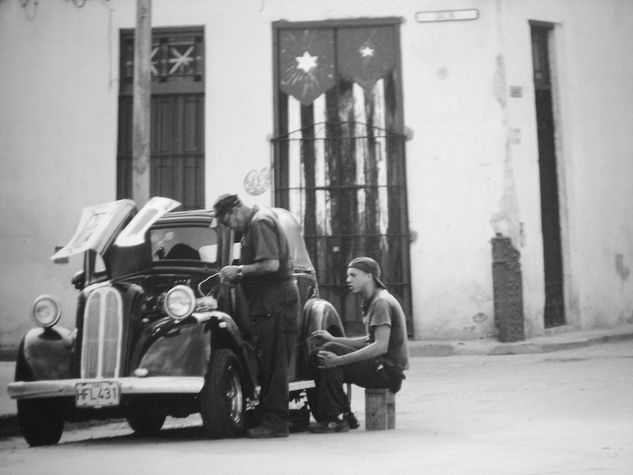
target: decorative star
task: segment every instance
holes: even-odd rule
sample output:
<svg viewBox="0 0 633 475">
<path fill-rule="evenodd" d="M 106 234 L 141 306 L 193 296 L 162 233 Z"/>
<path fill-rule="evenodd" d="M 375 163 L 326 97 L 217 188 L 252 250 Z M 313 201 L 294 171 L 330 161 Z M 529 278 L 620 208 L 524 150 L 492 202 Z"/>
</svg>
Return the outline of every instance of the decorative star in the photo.
<svg viewBox="0 0 633 475">
<path fill-rule="evenodd" d="M 311 56 L 307 50 L 301 57 L 294 57 L 297 62 L 297 69 L 300 69 L 307 73 L 317 66 L 317 62 L 318 56 Z"/>
<path fill-rule="evenodd" d="M 169 59 L 169 63 L 172 63 L 173 65 L 168 74 L 172 74 L 180 69 L 180 70 L 184 71 L 190 64 L 194 59 L 192 56 L 190 56 L 193 51 L 194 47 L 190 46 L 182 55 L 176 48 L 171 48 L 171 52 L 175 56 Z"/>
<path fill-rule="evenodd" d="M 157 47 L 153 47 L 150 58 L 151 64 L 151 74 L 156 75 L 158 75 L 158 71 L 156 66 L 158 62 L 159 61 L 155 58 L 159 50 L 159 48 Z"/>
<path fill-rule="evenodd" d="M 363 58 L 369 57 L 373 57 L 374 53 L 375 50 L 368 45 L 364 45 L 363 47 L 359 49 L 359 52 Z"/>
</svg>

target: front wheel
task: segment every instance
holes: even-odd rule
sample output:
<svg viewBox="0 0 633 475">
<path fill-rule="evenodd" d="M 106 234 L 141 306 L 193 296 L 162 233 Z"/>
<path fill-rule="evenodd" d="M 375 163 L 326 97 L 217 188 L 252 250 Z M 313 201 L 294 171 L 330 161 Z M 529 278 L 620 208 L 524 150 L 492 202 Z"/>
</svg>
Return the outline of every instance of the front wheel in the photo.
<svg viewBox="0 0 633 475">
<path fill-rule="evenodd" d="M 29 445 L 33 446 L 54 445 L 59 441 L 63 432 L 64 423 L 62 406 L 60 401 L 55 399 L 27 399 L 17 401 L 18 415 L 18 421 L 22 434 Z"/>
<path fill-rule="evenodd" d="M 205 378 L 205 383 L 199 395 L 200 411 L 207 436 L 214 438 L 234 437 L 242 433 L 245 428 L 245 403 L 237 357 L 231 350 L 222 348 L 212 353 Z"/>
</svg>

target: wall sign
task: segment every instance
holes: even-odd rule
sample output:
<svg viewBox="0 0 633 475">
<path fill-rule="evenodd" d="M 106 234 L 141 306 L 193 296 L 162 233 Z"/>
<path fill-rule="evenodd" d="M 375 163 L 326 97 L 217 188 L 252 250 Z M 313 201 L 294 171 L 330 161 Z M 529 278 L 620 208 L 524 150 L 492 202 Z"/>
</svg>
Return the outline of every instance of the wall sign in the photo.
<svg viewBox="0 0 633 475">
<path fill-rule="evenodd" d="M 479 11 L 476 9 L 461 9 L 459 10 L 426 11 L 418 12 L 416 14 L 416 20 L 421 23 L 432 22 L 461 21 L 468 20 L 474 20 L 479 18 Z"/>
<path fill-rule="evenodd" d="M 269 188 L 271 180 L 270 179 L 270 168 L 264 168 L 260 170 L 253 169 L 245 176 L 244 181 L 244 187 L 248 194 L 255 196 L 263 193 Z"/>
</svg>

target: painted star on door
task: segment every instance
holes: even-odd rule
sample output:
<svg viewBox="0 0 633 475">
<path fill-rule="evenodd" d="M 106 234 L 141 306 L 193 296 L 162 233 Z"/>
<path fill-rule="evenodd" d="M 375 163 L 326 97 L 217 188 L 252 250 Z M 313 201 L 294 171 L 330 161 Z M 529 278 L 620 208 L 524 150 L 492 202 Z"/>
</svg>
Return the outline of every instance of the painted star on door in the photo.
<svg viewBox="0 0 633 475">
<path fill-rule="evenodd" d="M 285 30 L 280 33 L 280 87 L 283 92 L 294 97 L 303 105 L 308 105 L 336 84 L 336 73 L 345 79 L 354 81 L 368 91 L 372 89 L 378 80 L 386 76 L 395 66 L 397 59 L 395 47 L 396 42 L 392 28 L 386 27 L 340 29 L 335 48 L 334 31 L 329 29 L 299 30 Z"/>
<path fill-rule="evenodd" d="M 372 28 L 361 28 L 340 30 L 338 41 L 338 72 L 346 79 L 354 81 L 367 90 L 371 90 L 377 81 L 385 76 L 394 68 L 396 60 L 395 42 L 393 29 L 388 27 L 376 27 Z"/>
<path fill-rule="evenodd" d="M 280 40 L 280 87 L 283 92 L 294 97 L 304 105 L 308 105 L 335 84 L 334 50 L 334 39 L 332 30 L 305 30 L 297 31 L 291 30 L 282 32 Z"/>
</svg>

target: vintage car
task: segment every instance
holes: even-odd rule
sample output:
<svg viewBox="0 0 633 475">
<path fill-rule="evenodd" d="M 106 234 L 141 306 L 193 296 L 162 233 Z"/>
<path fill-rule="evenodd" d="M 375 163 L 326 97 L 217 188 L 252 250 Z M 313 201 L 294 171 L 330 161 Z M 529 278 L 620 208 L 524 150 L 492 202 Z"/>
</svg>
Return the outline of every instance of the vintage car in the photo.
<svg viewBox="0 0 633 475">
<path fill-rule="evenodd" d="M 212 438 L 237 436 L 245 430 L 248 415 L 256 412 L 258 394 L 257 363 L 251 342 L 247 314 L 240 286 L 221 284 L 218 270 L 239 259 L 239 235 L 218 223 L 211 210 L 172 211 L 180 204 L 167 198 L 154 197 L 137 214 L 134 201 L 122 200 L 85 208 L 76 232 L 68 244 L 54 255 L 52 260 L 68 262 L 69 256 L 83 254 L 83 269 L 75 274 L 71 282 L 79 291 L 75 330 L 69 330 L 58 324 L 62 310 L 56 298 L 48 294 L 35 298 L 32 315 L 39 326 L 28 331 L 20 343 L 16 364 L 15 381 L 7 386 L 11 397 L 17 399 L 19 425 L 26 440 L 32 446 L 54 444 L 61 438 L 65 421 L 126 418 L 133 431 L 145 435 L 159 432 L 167 416 L 183 417 L 200 412 L 205 432 Z M 307 367 L 307 356 L 312 347 L 310 332 L 322 328 L 340 336 L 344 333 L 340 318 L 330 303 L 318 297 L 318 283 L 297 222 L 287 210 L 275 208 L 275 212 L 289 241 L 295 267 L 293 282 L 298 286 L 303 306 L 297 317 L 301 331 L 292 359 L 289 388 L 296 423 L 307 424 L 310 415 L 304 391 L 314 386 Z"/>
</svg>

